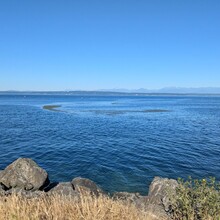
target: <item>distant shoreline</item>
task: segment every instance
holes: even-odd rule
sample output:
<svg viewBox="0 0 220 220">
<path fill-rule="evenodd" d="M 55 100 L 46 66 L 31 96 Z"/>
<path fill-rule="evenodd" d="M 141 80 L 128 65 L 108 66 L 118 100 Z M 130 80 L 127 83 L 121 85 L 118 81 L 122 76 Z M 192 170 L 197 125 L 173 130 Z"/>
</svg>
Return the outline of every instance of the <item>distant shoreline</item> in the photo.
<svg viewBox="0 0 220 220">
<path fill-rule="evenodd" d="M 184 96 L 200 96 L 198 97 L 206 96 L 210 97 L 215 96 L 220 96 L 220 93 L 149 93 L 129 92 L 118 92 L 98 91 L 0 91 L 0 95 L 43 95 L 47 96 L 51 95 L 60 96 L 64 95 L 67 96 L 106 96 L 145 96 Z"/>
</svg>

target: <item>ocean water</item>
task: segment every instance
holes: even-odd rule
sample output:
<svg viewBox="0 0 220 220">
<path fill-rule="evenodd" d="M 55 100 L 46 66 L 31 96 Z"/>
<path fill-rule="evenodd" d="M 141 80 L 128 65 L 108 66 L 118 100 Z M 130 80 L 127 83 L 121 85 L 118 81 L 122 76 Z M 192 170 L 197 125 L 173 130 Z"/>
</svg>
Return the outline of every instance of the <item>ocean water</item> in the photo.
<svg viewBox="0 0 220 220">
<path fill-rule="evenodd" d="M 214 96 L 121 96 L 68 95 L 0 95 L 0 170 L 19 157 L 29 157 L 33 159 L 48 172 L 51 181 L 69 181 L 73 178 L 79 176 L 88 178 L 96 182 L 105 190 L 109 192 L 120 191 L 138 192 L 145 195 L 154 176 L 173 178 L 181 177 L 186 178 L 190 175 L 195 178 L 214 176 L 220 181 L 220 97 Z M 43 105 L 62 105 L 56 111 L 44 110 Z"/>
</svg>

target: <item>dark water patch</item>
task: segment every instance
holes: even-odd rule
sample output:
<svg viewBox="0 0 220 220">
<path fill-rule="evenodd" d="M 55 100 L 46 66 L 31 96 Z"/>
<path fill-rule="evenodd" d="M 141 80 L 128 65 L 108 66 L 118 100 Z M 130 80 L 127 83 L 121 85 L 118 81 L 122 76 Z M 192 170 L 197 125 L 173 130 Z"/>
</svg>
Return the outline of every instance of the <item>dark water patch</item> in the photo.
<svg viewBox="0 0 220 220">
<path fill-rule="evenodd" d="M 119 111 L 109 110 L 90 110 L 90 112 L 97 114 L 98 114 L 113 115 L 111 116 L 115 115 L 124 114 L 126 113 L 126 111 L 122 111 L 118 110 Z"/>
<path fill-rule="evenodd" d="M 170 112 L 170 110 L 158 109 L 148 109 L 146 110 L 140 111 L 138 112 L 151 113 L 155 113 L 166 112 Z"/>
<path fill-rule="evenodd" d="M 97 114 L 101 114 L 112 115 L 112 116 L 121 114 L 132 113 L 157 113 L 170 112 L 170 110 L 156 109 L 149 109 L 145 110 L 90 110 L 87 112 L 91 112 Z"/>
<path fill-rule="evenodd" d="M 52 111 L 63 112 L 60 110 L 56 108 L 59 108 L 63 106 L 59 105 L 45 105 L 44 104 L 43 109 Z"/>
</svg>

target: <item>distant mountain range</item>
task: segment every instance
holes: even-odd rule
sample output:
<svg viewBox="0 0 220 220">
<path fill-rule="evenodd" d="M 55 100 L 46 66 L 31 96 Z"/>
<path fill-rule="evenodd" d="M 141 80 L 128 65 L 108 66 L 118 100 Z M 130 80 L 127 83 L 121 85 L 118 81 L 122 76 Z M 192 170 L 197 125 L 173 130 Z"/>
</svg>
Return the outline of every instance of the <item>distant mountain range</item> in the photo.
<svg viewBox="0 0 220 220">
<path fill-rule="evenodd" d="M 181 94 L 220 94 L 220 87 L 206 87 L 194 88 L 176 87 L 164 87 L 166 88 L 156 89 L 145 89 L 143 88 L 131 90 L 127 89 L 106 89 L 98 90 L 103 92 L 107 92 L 132 93 L 164 93 Z"/>
</svg>

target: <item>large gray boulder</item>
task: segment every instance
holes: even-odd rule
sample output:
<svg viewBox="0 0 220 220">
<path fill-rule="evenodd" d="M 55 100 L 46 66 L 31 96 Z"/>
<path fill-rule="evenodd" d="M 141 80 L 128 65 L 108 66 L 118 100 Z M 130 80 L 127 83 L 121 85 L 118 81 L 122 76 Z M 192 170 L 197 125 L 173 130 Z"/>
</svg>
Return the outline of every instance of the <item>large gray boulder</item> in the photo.
<svg viewBox="0 0 220 220">
<path fill-rule="evenodd" d="M 79 177 L 75 178 L 74 178 L 71 182 L 74 187 L 75 190 L 79 193 L 83 195 L 89 194 L 93 195 L 98 196 L 102 194 L 105 194 L 103 190 L 92 181 L 88 179 Z"/>
<path fill-rule="evenodd" d="M 167 213 L 169 211 L 171 207 L 170 208 L 171 202 L 170 204 L 170 199 L 175 196 L 176 192 L 176 189 L 178 185 L 178 183 L 176 180 L 172 179 L 165 178 L 155 177 L 150 185 L 148 195 L 149 203 L 155 205 L 163 205 L 164 208 Z"/>
<path fill-rule="evenodd" d="M 60 182 L 62 183 L 58 183 L 56 186 L 49 190 L 47 194 L 50 195 L 56 195 L 72 197 L 78 199 L 79 195 L 79 193 L 78 192 L 74 190 L 73 185 L 72 186 L 71 182 Z"/>
<path fill-rule="evenodd" d="M 44 189 L 42 188 L 49 183 L 48 175 L 46 171 L 37 165 L 33 160 L 26 158 L 19 158 L 11 164 L 4 169 L 0 174 L 0 183 L 1 183 L 9 189 L 12 188 L 16 188 L 23 189 L 27 191 L 32 190 L 32 191 Z"/>
<path fill-rule="evenodd" d="M 176 188 L 178 184 L 176 180 L 170 179 L 165 178 L 155 177 L 150 185 L 148 196 L 142 196 L 137 193 L 118 192 L 113 195 L 113 198 L 119 199 L 133 204 L 140 210 L 145 212 L 146 216 L 147 219 L 156 220 L 167 220 L 171 219 L 169 215 L 170 207 L 171 204 L 169 199 L 175 196 Z"/>
<path fill-rule="evenodd" d="M 113 196 L 113 199 L 116 199 L 124 201 L 126 203 L 130 203 L 136 206 L 136 208 L 145 213 L 146 217 L 146 219 L 157 220 L 169 220 L 169 217 L 165 211 L 162 205 L 155 204 L 151 204 L 151 202 L 148 196 L 143 196 L 138 193 L 119 192 L 115 192 Z"/>
<path fill-rule="evenodd" d="M 134 194 L 127 197 L 130 200 L 132 200 L 136 207 L 143 210 L 145 212 L 147 219 L 156 220 L 167 220 L 171 219 L 169 213 L 171 206 L 170 200 L 174 195 L 175 197 L 176 188 L 178 184 L 176 180 L 170 179 L 165 178 L 155 177 L 150 185 L 148 196 L 141 196 L 137 194 Z"/>
</svg>

